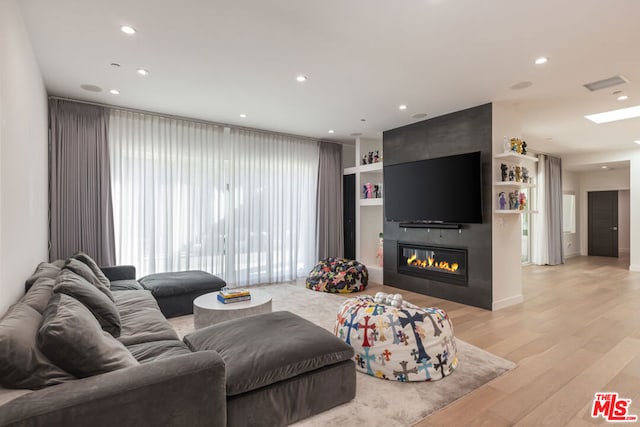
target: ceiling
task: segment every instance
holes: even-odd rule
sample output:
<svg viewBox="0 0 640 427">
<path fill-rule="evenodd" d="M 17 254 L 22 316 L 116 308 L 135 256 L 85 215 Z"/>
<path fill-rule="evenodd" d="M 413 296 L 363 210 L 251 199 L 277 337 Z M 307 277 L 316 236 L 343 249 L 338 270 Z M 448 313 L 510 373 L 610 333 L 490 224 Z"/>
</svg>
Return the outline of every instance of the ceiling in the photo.
<svg viewBox="0 0 640 427">
<path fill-rule="evenodd" d="M 20 4 L 48 92 L 53 95 L 342 142 L 354 141 L 353 133 L 378 138 L 383 131 L 415 122 L 411 115 L 426 112 L 428 118 L 490 102 L 508 101 L 522 114 L 523 136 L 531 149 L 556 154 L 640 148 L 640 118 L 596 126 L 583 115 L 640 104 L 640 24 L 640 0 L 410 0 L 400 1 L 378 0 L 224 0 L 20 0 Z M 591 93 L 581 85 L 620 74 L 629 79 L 629 83 Z M 139 31 L 130 37 L 119 30 L 126 23 Z M 86 83 L 103 88 L 98 94 L 79 88 Z M 630 98 L 619 102 L 611 92 L 619 89 Z M 542 55 L 551 58 L 546 65 L 534 65 L 534 60 Z M 515 84 L 526 81 L 534 83 L 522 90 L 509 89 Z M 151 72 L 145 78 L 135 73 L 138 66 Z M 301 73 L 309 78 L 303 84 L 294 79 Z M 119 89 L 120 95 L 109 94 L 111 88 Z M 399 111 L 398 105 L 407 104 L 407 110 Z"/>
</svg>

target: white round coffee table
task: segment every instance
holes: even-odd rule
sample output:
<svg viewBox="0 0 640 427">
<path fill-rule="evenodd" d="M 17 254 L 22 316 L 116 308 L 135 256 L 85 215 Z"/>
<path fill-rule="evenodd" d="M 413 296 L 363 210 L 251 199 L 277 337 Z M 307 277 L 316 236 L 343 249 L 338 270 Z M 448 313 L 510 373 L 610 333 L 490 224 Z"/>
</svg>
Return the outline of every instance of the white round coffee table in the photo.
<svg viewBox="0 0 640 427">
<path fill-rule="evenodd" d="M 263 291 L 250 289 L 251 296 L 251 300 L 224 304 L 217 299 L 218 292 L 214 292 L 205 294 L 196 298 L 193 303 L 194 321 L 194 327 L 198 329 L 221 322 L 251 315 L 271 312 L 272 308 L 272 299 L 270 295 Z"/>
</svg>

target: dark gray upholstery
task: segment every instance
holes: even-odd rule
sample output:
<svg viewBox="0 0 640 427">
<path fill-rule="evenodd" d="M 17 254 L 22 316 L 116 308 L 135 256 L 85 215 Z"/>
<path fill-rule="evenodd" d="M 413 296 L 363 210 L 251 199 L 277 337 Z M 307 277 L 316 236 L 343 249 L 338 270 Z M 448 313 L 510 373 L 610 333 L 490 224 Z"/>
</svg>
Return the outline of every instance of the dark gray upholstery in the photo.
<svg viewBox="0 0 640 427">
<path fill-rule="evenodd" d="M 115 337 L 119 336 L 121 332 L 121 325 L 119 312 L 114 303 L 107 295 L 78 275 L 67 269 L 63 269 L 58 275 L 53 289 L 54 293 L 62 293 L 70 296 L 78 300 L 88 308 L 98 321 L 103 329 L 111 334 Z"/>
<path fill-rule="evenodd" d="M 95 261 L 88 255 L 82 252 L 78 252 L 71 257 L 74 258 L 82 262 L 88 266 L 92 271 L 96 277 L 102 284 L 104 287 L 109 288 L 110 282 L 108 278 L 104 274 Z"/>
<path fill-rule="evenodd" d="M 144 290 L 144 288 L 140 285 L 138 281 L 134 280 L 119 280 L 111 282 L 111 291 L 134 290 Z"/>
<path fill-rule="evenodd" d="M 179 355 L 188 354 L 192 351 L 182 342 L 178 340 L 164 340 L 162 341 L 155 341 L 131 345 L 127 347 L 128 350 L 139 363 L 146 363 L 156 361 Z"/>
<path fill-rule="evenodd" d="M 100 267 L 104 274 L 111 282 L 123 280 L 136 280 L 136 271 L 135 266 L 129 265 L 120 265 L 116 266 Z"/>
<path fill-rule="evenodd" d="M 53 294 L 53 288 L 55 284 L 55 278 L 41 277 L 30 287 L 30 291 L 25 295 L 21 301 L 22 302 L 32 307 L 41 314 L 45 311 L 49 300 Z"/>
<path fill-rule="evenodd" d="M 199 296 L 212 292 L 218 291 L 226 285 L 225 281 L 215 276 L 203 271 L 182 271 L 180 272 L 173 272 L 152 274 L 139 279 L 140 284 L 146 289 L 151 291 L 153 295 L 156 299 L 163 314 L 167 317 L 174 317 L 193 313 L 193 300 Z"/>
<path fill-rule="evenodd" d="M 25 282 L 25 291 L 28 291 L 31 287 L 38 279 L 42 277 L 46 277 L 55 279 L 58 273 L 64 264 L 64 260 L 59 260 L 51 263 L 42 262 L 37 266 L 35 271 Z"/>
<path fill-rule="evenodd" d="M 89 266 L 82 262 L 74 258 L 69 258 L 65 263 L 63 268 L 71 271 L 84 279 L 106 295 L 110 299 L 113 301 L 113 297 L 109 289 L 110 285 L 105 285 L 104 281 L 100 280 L 94 273 Z"/>
<path fill-rule="evenodd" d="M 120 314 L 121 322 L 121 334 L 118 340 L 127 346 L 153 341 L 170 340 L 178 340 L 178 336 L 169 323 L 159 310 L 158 305 L 149 291 L 143 290 L 133 291 L 120 291 L 114 292 L 115 303 Z"/>
<path fill-rule="evenodd" d="M 214 352 L 198 352 L 140 365 L 36 391 L 13 400 L 0 407 L 0 425 L 15 427 L 45 427 L 54 426 L 77 427 L 112 427 L 116 426 L 167 427 L 226 427 L 225 367 L 221 357 Z"/>
<path fill-rule="evenodd" d="M 98 322 L 92 314 L 83 304 L 71 297 L 63 294 L 57 294 L 51 298 L 43 316 L 42 322 L 38 335 L 38 348 L 56 365 L 79 378 L 82 378 L 137 365 L 137 361 L 122 344 L 107 332 L 103 331 Z"/>
</svg>

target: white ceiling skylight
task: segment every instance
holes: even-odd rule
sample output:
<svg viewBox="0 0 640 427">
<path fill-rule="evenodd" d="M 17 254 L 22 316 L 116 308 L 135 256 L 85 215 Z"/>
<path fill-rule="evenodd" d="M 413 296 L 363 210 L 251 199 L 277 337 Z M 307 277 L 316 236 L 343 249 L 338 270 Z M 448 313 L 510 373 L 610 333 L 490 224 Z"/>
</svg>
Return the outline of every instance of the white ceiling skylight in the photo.
<svg viewBox="0 0 640 427">
<path fill-rule="evenodd" d="M 640 105 L 636 106 L 622 109 L 614 110 L 606 112 L 594 114 L 583 116 L 587 119 L 598 124 L 606 123 L 616 121 L 627 119 L 640 117 Z"/>
</svg>

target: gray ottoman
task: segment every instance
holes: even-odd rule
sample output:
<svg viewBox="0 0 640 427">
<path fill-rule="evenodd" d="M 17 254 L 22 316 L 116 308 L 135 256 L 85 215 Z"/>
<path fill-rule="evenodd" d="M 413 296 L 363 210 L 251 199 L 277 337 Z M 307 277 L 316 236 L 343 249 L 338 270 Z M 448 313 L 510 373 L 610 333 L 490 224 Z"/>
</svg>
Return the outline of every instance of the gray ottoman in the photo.
<svg viewBox="0 0 640 427">
<path fill-rule="evenodd" d="M 355 396 L 356 380 L 353 348 L 324 329 L 290 312 L 279 311 L 231 320 L 201 329 L 184 337 L 184 341 L 192 351 L 215 351 L 224 359 L 226 370 L 227 412 L 227 425 L 236 427 L 251 426 L 284 426 L 352 400 Z"/>
<path fill-rule="evenodd" d="M 226 286 L 226 282 L 219 278 L 206 272 L 205 271 L 188 271 L 159 273 L 146 276 L 138 280 L 141 286 L 145 289 L 151 291 L 165 317 L 174 317 L 193 313 L 193 303 L 194 299 L 201 295 L 208 293 L 217 291 Z"/>
</svg>

